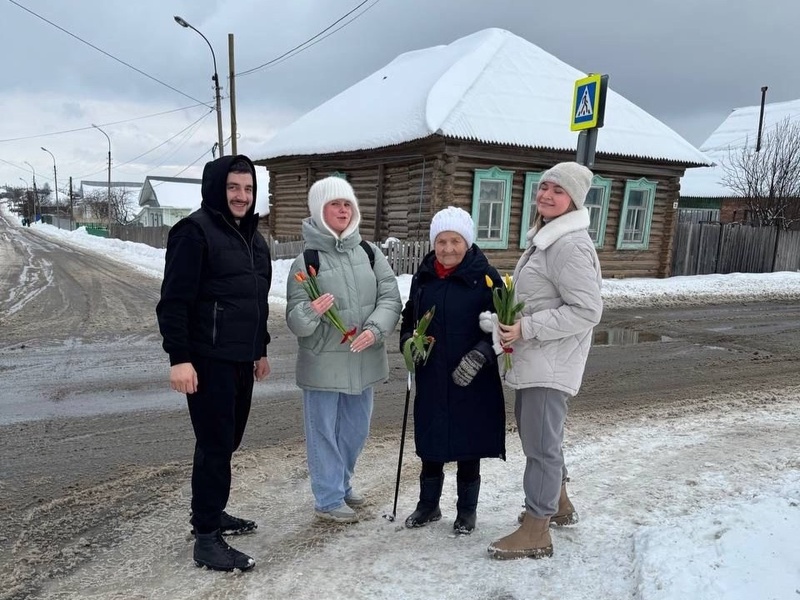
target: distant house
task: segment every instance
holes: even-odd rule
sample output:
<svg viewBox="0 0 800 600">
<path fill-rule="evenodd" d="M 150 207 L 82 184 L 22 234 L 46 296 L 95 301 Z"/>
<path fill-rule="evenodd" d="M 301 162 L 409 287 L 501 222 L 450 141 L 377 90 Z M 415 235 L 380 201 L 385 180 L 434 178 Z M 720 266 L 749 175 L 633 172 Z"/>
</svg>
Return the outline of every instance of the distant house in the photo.
<svg viewBox="0 0 800 600">
<path fill-rule="evenodd" d="M 199 208 L 202 200 L 201 193 L 202 179 L 151 176 L 147 176 L 141 188 L 138 199 L 138 203 L 141 209 L 135 220 L 136 223 L 149 227 L 172 226 L 179 220 Z"/>
<path fill-rule="evenodd" d="M 368 239 L 426 239 L 431 215 L 450 204 L 469 210 L 477 224 L 476 241 L 500 269 L 511 269 L 522 250 L 534 211 L 532 203 L 540 174 L 558 161 L 574 160 L 578 134 L 569 131 L 574 81 L 586 75 L 525 40 L 501 29 L 487 29 L 445 45 L 407 53 L 287 126 L 252 156 L 270 170 L 270 229 L 277 238 L 299 234 L 301 220 L 307 215 L 306 192 L 315 180 L 334 173 L 349 179 L 359 197 L 362 215 L 361 233 Z M 599 131 L 594 184 L 587 201 L 592 221 L 591 229 L 606 277 L 669 276 L 672 232 L 674 227 L 680 179 L 686 168 L 712 164 L 708 158 L 671 129 L 615 92 L 609 90 L 604 128 Z"/>
<path fill-rule="evenodd" d="M 679 205 L 682 217 L 688 220 L 707 220 L 725 223 L 746 223 L 751 221 L 747 199 L 741 197 L 725 183 L 726 172 L 725 165 L 730 165 L 730 160 L 747 148 L 755 148 L 757 139 L 760 115 L 760 105 L 736 108 L 706 140 L 699 148 L 715 162 L 713 167 L 689 170 L 681 180 Z M 787 118 L 795 122 L 800 116 L 800 100 L 765 104 L 762 138 Z"/>
</svg>

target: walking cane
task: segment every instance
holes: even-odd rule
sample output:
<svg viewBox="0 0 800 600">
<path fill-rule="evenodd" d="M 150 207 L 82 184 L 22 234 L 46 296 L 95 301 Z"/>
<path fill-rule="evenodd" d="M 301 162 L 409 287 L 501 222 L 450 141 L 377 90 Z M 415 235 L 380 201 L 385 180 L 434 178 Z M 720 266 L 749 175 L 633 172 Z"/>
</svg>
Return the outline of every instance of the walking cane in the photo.
<svg viewBox="0 0 800 600">
<path fill-rule="evenodd" d="M 405 438 L 407 423 L 411 389 L 412 375 L 410 371 L 408 371 L 407 386 L 403 419 L 401 437 L 400 448 L 398 460 L 395 491 L 393 509 L 391 515 L 387 514 L 382 515 L 390 522 L 394 522 L 396 518 L 397 506 L 401 472 Z"/>
</svg>

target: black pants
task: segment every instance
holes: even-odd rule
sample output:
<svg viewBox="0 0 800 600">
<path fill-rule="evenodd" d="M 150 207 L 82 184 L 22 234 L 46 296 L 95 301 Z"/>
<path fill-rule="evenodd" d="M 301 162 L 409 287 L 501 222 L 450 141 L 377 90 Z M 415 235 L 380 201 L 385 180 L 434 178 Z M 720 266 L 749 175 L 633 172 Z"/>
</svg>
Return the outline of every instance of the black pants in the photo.
<svg viewBox="0 0 800 600">
<path fill-rule="evenodd" d="M 192 482 L 192 524 L 198 533 L 210 533 L 219 528 L 221 514 L 228 502 L 231 484 L 231 456 L 241 443 L 249 414 L 254 380 L 254 362 L 229 362 L 200 357 L 196 357 L 191 361 L 198 375 L 198 388 L 196 394 L 187 394 L 188 406 L 196 440 L 193 463 Z"/>
</svg>

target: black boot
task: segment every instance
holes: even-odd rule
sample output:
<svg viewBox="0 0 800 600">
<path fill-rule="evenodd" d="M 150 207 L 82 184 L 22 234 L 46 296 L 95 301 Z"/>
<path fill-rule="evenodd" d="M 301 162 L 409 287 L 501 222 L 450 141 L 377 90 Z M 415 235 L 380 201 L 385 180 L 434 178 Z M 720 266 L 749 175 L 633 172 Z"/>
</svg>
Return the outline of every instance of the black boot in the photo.
<svg viewBox="0 0 800 600">
<path fill-rule="evenodd" d="M 420 477 L 420 499 L 415 510 L 405 521 L 405 527 L 410 528 L 421 527 L 431 522 L 440 520 L 442 515 L 439 506 L 439 501 L 443 487 L 444 475 L 433 477 Z"/>
<path fill-rule="evenodd" d="M 193 555 L 196 566 L 205 566 L 212 570 L 229 571 L 236 569 L 247 571 L 255 565 L 254 559 L 228 545 L 222 537 L 220 530 L 205 534 L 196 533 Z"/>
<path fill-rule="evenodd" d="M 457 481 L 457 491 L 458 495 L 457 506 L 457 517 L 452 527 L 457 534 L 470 534 L 475 529 L 476 521 L 476 512 L 480 488 L 480 475 L 477 479 L 467 482 Z"/>
</svg>

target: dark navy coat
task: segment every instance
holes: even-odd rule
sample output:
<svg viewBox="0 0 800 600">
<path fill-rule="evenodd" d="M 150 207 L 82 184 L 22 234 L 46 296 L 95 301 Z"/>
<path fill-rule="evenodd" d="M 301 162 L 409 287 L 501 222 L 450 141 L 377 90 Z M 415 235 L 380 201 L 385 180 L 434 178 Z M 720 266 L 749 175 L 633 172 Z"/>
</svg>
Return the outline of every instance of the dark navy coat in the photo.
<svg viewBox="0 0 800 600">
<path fill-rule="evenodd" d="M 479 328 L 479 313 L 488 310 L 493 311 L 492 293 L 485 280 L 487 273 L 496 286 L 502 285 L 499 275 L 479 248 L 473 245 L 459 266 L 443 280 L 435 272 L 433 250 L 424 258 L 412 280 L 409 299 L 402 313 L 400 339 L 402 344 L 412 333 L 420 317 L 434 305 L 435 315 L 426 332 L 437 339 L 427 363 L 416 367 L 414 417 L 416 452 L 423 461 L 445 462 L 493 457 L 505 458 L 505 407 L 503 390 L 490 337 Z M 488 359 L 469 386 L 461 387 L 452 382 L 452 374 L 464 355 L 476 348 Z"/>
</svg>

